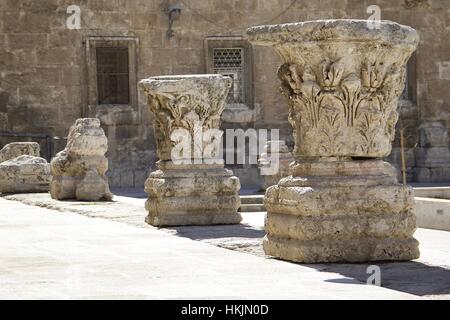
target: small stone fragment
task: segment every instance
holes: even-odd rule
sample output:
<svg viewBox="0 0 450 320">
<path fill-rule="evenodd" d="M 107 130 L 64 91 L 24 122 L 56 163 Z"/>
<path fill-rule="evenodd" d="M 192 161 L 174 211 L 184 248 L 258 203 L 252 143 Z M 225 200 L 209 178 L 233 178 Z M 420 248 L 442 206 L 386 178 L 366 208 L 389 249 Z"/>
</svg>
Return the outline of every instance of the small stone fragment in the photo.
<svg viewBox="0 0 450 320">
<path fill-rule="evenodd" d="M 40 147 L 38 143 L 34 142 L 14 142 L 6 145 L 0 150 L 0 163 L 17 157 L 23 155 L 27 155 L 36 157 L 40 157 Z"/>
</svg>

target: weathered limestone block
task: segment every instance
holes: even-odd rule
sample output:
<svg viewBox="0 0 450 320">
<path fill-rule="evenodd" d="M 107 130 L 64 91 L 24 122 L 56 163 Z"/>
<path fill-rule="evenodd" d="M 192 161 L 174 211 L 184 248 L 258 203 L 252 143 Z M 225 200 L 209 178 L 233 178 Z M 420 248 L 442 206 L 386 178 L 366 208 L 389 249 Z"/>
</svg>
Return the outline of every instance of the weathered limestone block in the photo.
<svg viewBox="0 0 450 320">
<path fill-rule="evenodd" d="M 224 168 L 223 159 L 219 161 L 217 149 L 210 147 L 221 137 L 220 124 L 220 117 L 224 107 L 225 99 L 231 85 L 231 79 L 220 75 L 189 75 L 179 76 L 154 77 L 140 81 L 140 85 L 148 99 L 149 107 L 155 118 L 155 135 L 157 142 L 158 170 L 151 173 L 145 184 L 145 189 L 149 196 L 145 206 L 149 213 L 146 220 L 149 224 L 157 226 L 232 224 L 241 222 L 241 216 L 236 212 L 240 206 L 240 199 L 238 194 L 240 187 L 239 179 L 229 170 Z M 188 139 L 186 148 L 178 149 L 179 140 Z"/>
<path fill-rule="evenodd" d="M 38 143 L 34 142 L 13 142 L 15 143 L 10 143 L 4 146 L 0 151 L 0 163 L 8 160 L 13 159 L 22 155 L 27 155 L 36 157 L 40 157 L 40 147 Z"/>
<path fill-rule="evenodd" d="M 277 140 L 275 141 L 269 141 L 264 148 L 266 150 L 260 156 L 258 160 L 258 165 L 262 181 L 261 189 L 264 190 L 273 185 L 276 185 L 280 179 L 289 175 L 290 175 L 290 171 L 289 164 L 294 161 L 292 154 L 289 150 L 284 140 Z M 270 172 L 273 169 L 270 168 L 277 164 L 272 163 L 275 161 L 278 161 L 278 171 L 274 174 L 265 174 Z M 264 169 L 267 169 L 269 172 L 265 172 Z"/>
<path fill-rule="evenodd" d="M 414 169 L 414 175 L 417 181 L 430 182 L 446 182 L 450 181 L 450 152 L 448 146 L 448 130 L 444 122 L 440 121 L 424 121 L 419 128 L 419 139 L 420 147 L 416 148 L 416 166 Z"/>
<path fill-rule="evenodd" d="M 309 263 L 326 262 L 353 262 L 383 260 L 411 260 L 419 257 L 418 243 L 412 236 L 416 229 L 412 188 L 398 184 L 395 169 L 378 158 L 389 155 L 398 117 L 397 108 L 398 100 L 404 86 L 406 62 L 417 46 L 419 38 L 417 32 L 412 28 L 388 21 L 381 21 L 378 28 L 370 28 L 365 20 L 323 20 L 280 25 L 254 27 L 247 30 L 251 43 L 272 46 L 281 56 L 284 63 L 279 69 L 278 74 L 282 84 L 282 92 L 289 98 L 289 121 L 293 127 L 295 144 L 294 154 L 295 162 L 291 167 L 292 175 L 282 179 L 266 191 L 265 203 L 268 213 L 266 223 L 267 236 L 264 241 L 264 249 L 267 254 L 287 260 Z"/>
<path fill-rule="evenodd" d="M 46 160 L 42 158 L 28 155 L 22 155 L 0 163 L 0 193 L 46 192 L 48 192 L 51 177 L 50 174 L 50 166 Z"/>
<path fill-rule="evenodd" d="M 282 179 L 277 185 L 268 189 L 265 198 L 265 205 L 269 213 L 266 222 L 267 237 L 264 243 L 264 248 L 267 254 L 290 260 L 308 263 L 342 261 L 351 262 L 381 260 L 408 260 L 419 256 L 418 243 L 412 236 L 415 231 L 414 199 L 412 187 L 397 184 L 396 170 L 389 164 L 380 160 L 370 160 L 356 161 L 349 159 L 331 161 L 302 161 L 293 166 L 293 175 Z"/>
<path fill-rule="evenodd" d="M 83 118 L 77 120 L 74 125 L 70 128 L 66 147 L 63 151 L 59 152 L 51 162 L 51 168 L 52 180 L 50 186 L 50 191 L 52 198 L 61 200 L 64 199 L 74 199 L 87 201 L 112 200 L 113 196 L 109 190 L 108 180 L 105 174 L 108 168 L 108 161 L 105 155 L 107 148 L 107 139 L 98 119 L 94 118 Z"/>
</svg>

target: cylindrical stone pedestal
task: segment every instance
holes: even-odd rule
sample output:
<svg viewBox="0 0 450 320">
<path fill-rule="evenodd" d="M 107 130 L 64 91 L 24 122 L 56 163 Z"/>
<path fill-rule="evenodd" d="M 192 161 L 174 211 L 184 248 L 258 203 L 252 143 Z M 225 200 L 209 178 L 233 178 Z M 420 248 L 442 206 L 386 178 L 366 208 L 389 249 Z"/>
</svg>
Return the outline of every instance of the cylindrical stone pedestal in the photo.
<svg viewBox="0 0 450 320">
<path fill-rule="evenodd" d="M 291 176 L 284 178 L 266 191 L 265 204 L 267 209 L 266 232 L 264 247 L 266 254 L 292 261 L 309 263 L 328 262 L 358 262 L 380 260 L 411 260 L 419 257 L 418 242 L 412 237 L 415 230 L 414 200 L 412 188 L 398 184 L 394 167 L 380 159 L 390 153 L 398 116 L 397 109 L 398 99 L 403 90 L 406 70 L 406 63 L 419 41 L 417 32 L 412 28 L 388 21 L 382 21 L 374 25 L 364 20 L 324 20 L 278 25 L 253 27 L 247 30 L 250 41 L 255 44 L 273 46 L 284 62 L 279 69 L 278 74 L 282 84 L 281 88 L 289 102 L 289 121 L 293 127 L 295 143 L 294 155 L 295 161 Z"/>
<path fill-rule="evenodd" d="M 141 81 L 140 85 L 147 97 L 150 110 L 154 116 L 154 126 L 159 160 L 157 164 L 159 169 L 151 173 L 145 184 L 145 190 L 149 196 L 145 206 L 149 213 L 146 220 L 149 224 L 157 226 L 233 224 L 239 223 L 242 219 L 237 211 L 240 206 L 240 199 L 238 194 L 240 187 L 239 179 L 233 175 L 231 170 L 225 169 L 222 158 L 218 158 L 217 141 L 221 138 L 220 117 L 224 107 L 226 97 L 231 86 L 231 78 L 216 74 L 212 75 L 197 75 L 152 77 Z"/>
</svg>

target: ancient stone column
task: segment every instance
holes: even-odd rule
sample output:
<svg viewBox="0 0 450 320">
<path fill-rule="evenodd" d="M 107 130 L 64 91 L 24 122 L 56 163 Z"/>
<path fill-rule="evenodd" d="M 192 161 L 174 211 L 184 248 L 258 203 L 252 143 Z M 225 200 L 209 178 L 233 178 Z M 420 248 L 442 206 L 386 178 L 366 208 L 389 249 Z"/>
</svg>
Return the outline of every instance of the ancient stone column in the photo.
<svg viewBox="0 0 450 320">
<path fill-rule="evenodd" d="M 86 201 L 112 200 L 113 196 L 109 189 L 108 181 L 105 174 L 108 168 L 108 160 L 105 156 L 108 147 L 107 143 L 107 139 L 98 119 L 94 118 L 82 118 L 76 120 L 75 124 L 70 128 L 65 149 L 57 154 L 51 161 L 51 170 L 52 180 L 50 184 L 50 189 L 51 197 L 58 200 L 69 199 L 74 199 Z"/>
<path fill-rule="evenodd" d="M 224 168 L 224 164 L 218 148 L 221 140 L 220 117 L 224 107 L 226 97 L 231 86 L 231 78 L 217 75 L 197 75 L 152 77 L 141 81 L 140 85 L 147 97 L 150 110 L 154 116 L 154 131 L 157 144 L 158 170 L 151 173 L 145 184 L 145 189 L 149 196 L 145 206 L 149 212 L 146 221 L 155 226 L 194 225 L 233 224 L 241 222 L 241 216 L 236 212 L 240 206 L 239 190 L 240 183 L 230 170 Z"/>
<path fill-rule="evenodd" d="M 294 161 L 292 154 L 289 149 L 284 140 L 277 140 L 273 141 L 268 141 L 264 148 L 264 152 L 260 156 L 258 160 L 258 166 L 262 181 L 261 185 L 261 189 L 265 190 L 271 186 L 277 184 L 280 179 L 290 175 L 290 163 Z M 273 165 L 275 160 L 278 163 L 274 166 L 278 166 L 278 170 L 275 171 L 277 172 L 271 173 Z"/>
<path fill-rule="evenodd" d="M 414 201 L 412 187 L 398 184 L 394 167 L 380 159 L 390 153 L 398 116 L 397 109 L 398 99 L 403 90 L 405 77 L 405 64 L 419 42 L 418 33 L 412 28 L 388 21 L 382 21 L 378 26 L 368 25 L 366 20 L 324 20 L 278 25 L 253 27 L 246 31 L 252 44 L 272 46 L 281 56 L 283 63 L 278 70 L 282 91 L 288 97 L 289 111 L 289 121 L 293 127 L 295 143 L 294 156 L 296 161 L 292 167 L 292 175 L 280 180 L 278 184 L 269 188 L 265 195 L 265 205 L 268 211 L 264 247 L 266 254 L 288 260 L 307 263 L 326 262 L 357 262 L 379 260 L 411 260 L 419 257 L 418 242 L 412 237 L 415 229 Z"/>
</svg>

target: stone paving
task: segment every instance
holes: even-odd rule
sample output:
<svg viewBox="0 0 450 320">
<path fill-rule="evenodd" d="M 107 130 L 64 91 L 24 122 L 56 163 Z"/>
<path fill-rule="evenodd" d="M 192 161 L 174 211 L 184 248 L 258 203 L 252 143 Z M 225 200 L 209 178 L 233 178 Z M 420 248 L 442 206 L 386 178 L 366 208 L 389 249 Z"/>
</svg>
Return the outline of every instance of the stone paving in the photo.
<svg viewBox="0 0 450 320">
<path fill-rule="evenodd" d="M 421 258 L 412 262 L 380 263 L 382 288 L 365 285 L 368 275 L 366 271 L 368 264 L 323 264 L 301 265 L 264 257 L 261 245 L 263 235 L 264 213 L 244 213 L 242 224 L 233 226 L 177 227 L 158 229 L 144 223 L 146 212 L 143 206 L 145 198 L 130 194 L 116 195 L 113 203 L 99 202 L 90 203 L 52 200 L 48 194 L 27 194 L 3 196 L 0 201 L 0 297 L 5 299 L 40 298 L 128 298 L 205 298 L 330 299 L 408 299 L 415 298 L 450 299 L 450 232 L 418 229 L 415 235 L 420 242 Z"/>
</svg>

